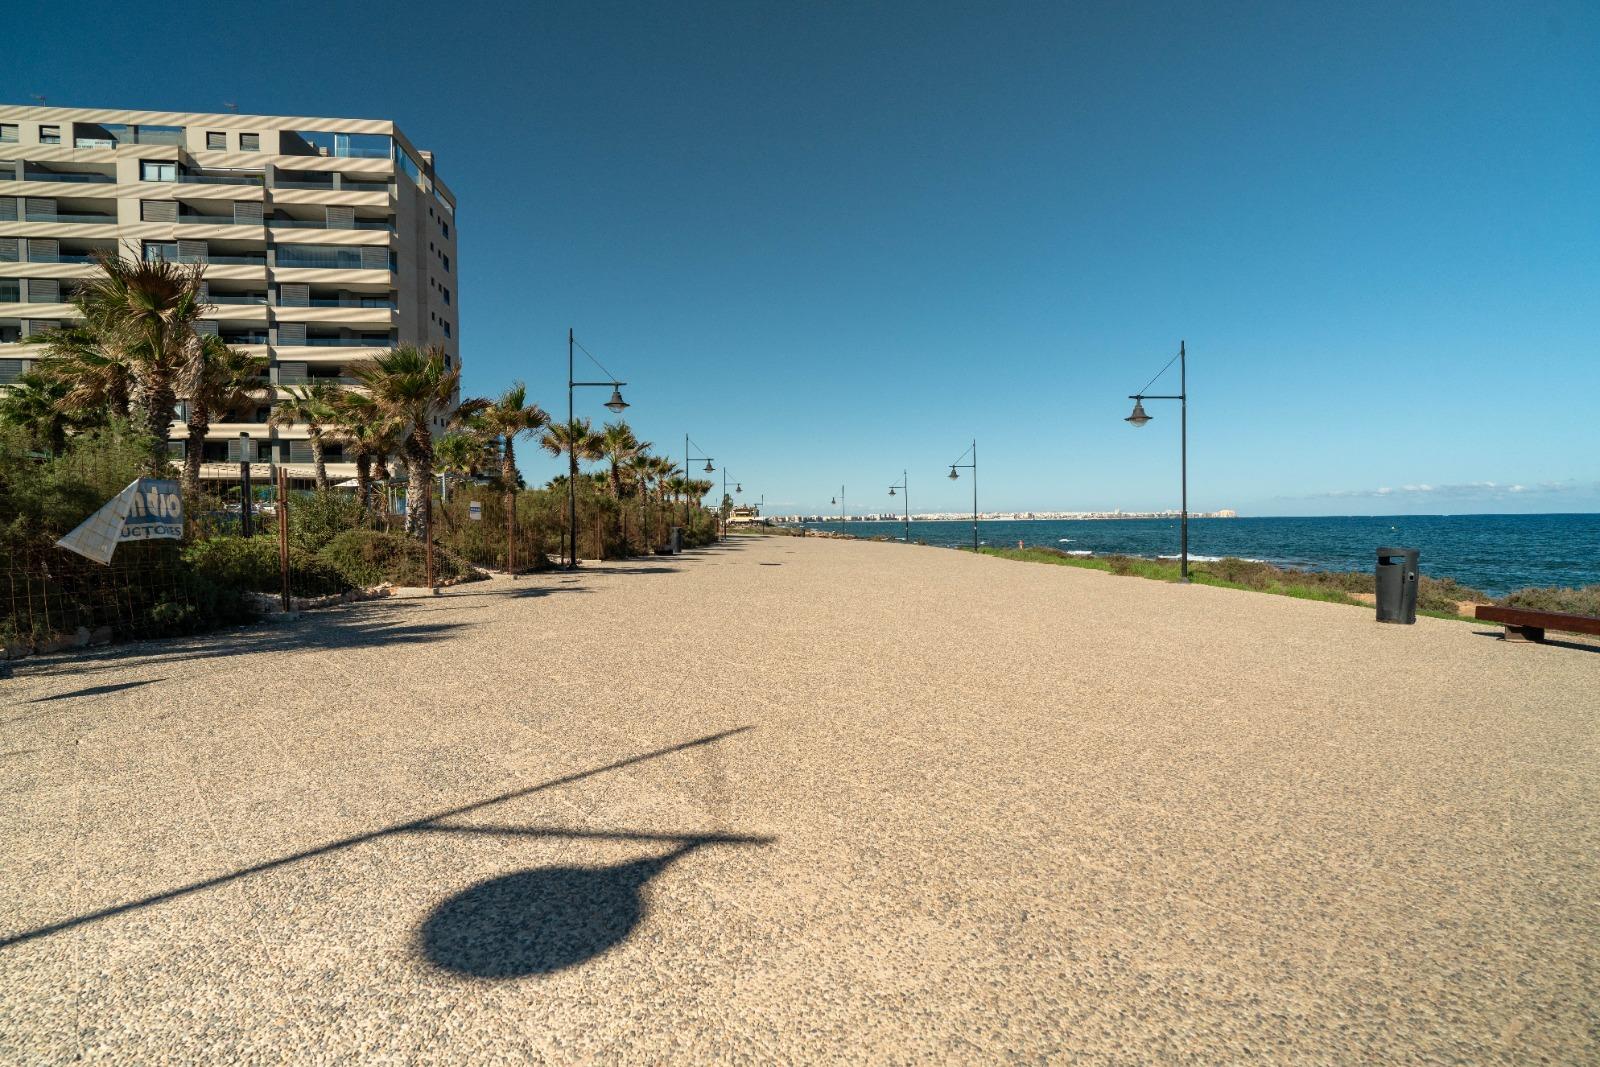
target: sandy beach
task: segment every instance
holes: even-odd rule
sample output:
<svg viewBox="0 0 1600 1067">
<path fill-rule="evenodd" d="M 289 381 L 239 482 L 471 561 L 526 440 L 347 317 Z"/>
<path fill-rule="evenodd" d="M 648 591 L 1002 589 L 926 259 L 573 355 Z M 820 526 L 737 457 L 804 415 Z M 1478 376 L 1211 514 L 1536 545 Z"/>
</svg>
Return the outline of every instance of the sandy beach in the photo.
<svg viewBox="0 0 1600 1067">
<path fill-rule="evenodd" d="M 688 555 L 460 586 L 435 599 L 352 604 L 287 623 L 22 665 L 0 688 L 0 1059 L 10 1062 L 335 1062 L 358 1056 L 441 1062 L 1581 1063 L 1600 1057 L 1600 697 L 1600 646 L 1504 644 L 1493 627 L 1425 618 L 1412 627 L 1381 626 L 1363 609 L 889 544 L 779 537 L 740 539 Z"/>
</svg>

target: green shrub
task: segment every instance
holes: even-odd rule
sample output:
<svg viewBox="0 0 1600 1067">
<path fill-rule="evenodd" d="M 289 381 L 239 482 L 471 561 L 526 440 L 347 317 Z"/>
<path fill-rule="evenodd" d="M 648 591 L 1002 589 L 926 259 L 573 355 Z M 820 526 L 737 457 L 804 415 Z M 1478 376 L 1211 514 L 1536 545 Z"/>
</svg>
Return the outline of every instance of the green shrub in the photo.
<svg viewBox="0 0 1600 1067">
<path fill-rule="evenodd" d="M 370 587 L 386 582 L 399 586 L 421 586 L 426 584 L 426 562 L 423 544 L 406 535 L 370 530 L 349 530 L 334 537 L 318 555 L 320 560 L 339 574 L 346 582 L 359 587 Z M 434 555 L 436 580 L 483 577 L 446 549 L 436 545 Z"/>
<path fill-rule="evenodd" d="M 312 553 L 318 552 L 337 535 L 347 530 L 370 527 L 371 523 L 370 513 L 364 513 L 355 496 L 336 491 L 323 493 L 291 493 L 289 503 L 289 533 L 291 545 Z"/>
<path fill-rule="evenodd" d="M 1600 617 L 1600 585 L 1591 585 L 1579 588 L 1537 587 L 1518 590 L 1501 599 L 1498 603 L 1505 606 Z"/>
<path fill-rule="evenodd" d="M 184 548 L 183 560 L 199 575 L 228 588 L 264 593 L 281 592 L 280 552 L 276 536 L 259 536 L 248 538 L 225 536 L 198 541 Z M 309 551 L 291 546 L 289 553 L 291 595 L 307 597 L 341 593 L 352 587 L 337 569 Z"/>
</svg>

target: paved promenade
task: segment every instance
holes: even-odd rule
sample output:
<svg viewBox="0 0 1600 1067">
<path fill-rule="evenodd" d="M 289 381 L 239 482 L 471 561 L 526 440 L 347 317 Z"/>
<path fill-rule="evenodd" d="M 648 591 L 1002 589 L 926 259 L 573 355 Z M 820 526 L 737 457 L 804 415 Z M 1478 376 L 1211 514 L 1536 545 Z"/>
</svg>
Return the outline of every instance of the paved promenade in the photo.
<svg viewBox="0 0 1600 1067">
<path fill-rule="evenodd" d="M 715 547 L 689 556 L 460 587 L 439 598 L 355 605 L 272 626 L 20 667 L 0 697 L 0 1062 L 572 1062 L 1595 1063 L 1600 1051 L 1600 657 L 1595 648 L 1504 645 L 1484 626 L 1424 619 L 1413 627 L 1380 627 L 1361 609 L 882 544 L 774 538 Z"/>
</svg>

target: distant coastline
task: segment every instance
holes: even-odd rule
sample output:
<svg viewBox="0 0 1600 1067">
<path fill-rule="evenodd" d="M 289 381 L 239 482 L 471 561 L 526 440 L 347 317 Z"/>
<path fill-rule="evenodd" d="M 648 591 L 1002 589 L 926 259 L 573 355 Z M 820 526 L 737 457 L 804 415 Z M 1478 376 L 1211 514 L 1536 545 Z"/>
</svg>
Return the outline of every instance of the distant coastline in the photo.
<svg viewBox="0 0 1600 1067">
<path fill-rule="evenodd" d="M 1183 513 L 1176 510 L 1144 512 L 1129 512 L 1115 510 L 1091 512 L 979 512 L 976 517 L 979 522 L 1021 522 L 1180 519 Z M 775 515 L 767 517 L 770 522 L 790 524 L 805 522 L 906 522 L 905 514 L 880 513 L 841 517 L 836 515 Z M 915 522 L 971 522 L 975 516 L 969 513 L 912 513 L 909 518 Z M 1233 509 L 1221 509 L 1213 512 L 1189 512 L 1189 519 L 1234 519 L 1240 517 Z"/>
</svg>

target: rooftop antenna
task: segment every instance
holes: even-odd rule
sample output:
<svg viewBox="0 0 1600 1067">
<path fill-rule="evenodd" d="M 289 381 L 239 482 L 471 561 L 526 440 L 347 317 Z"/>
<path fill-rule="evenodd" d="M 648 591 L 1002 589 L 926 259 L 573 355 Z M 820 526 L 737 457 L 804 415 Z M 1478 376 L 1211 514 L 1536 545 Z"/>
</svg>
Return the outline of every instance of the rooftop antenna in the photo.
<svg viewBox="0 0 1600 1067">
<path fill-rule="evenodd" d="M 46 96 L 41 94 L 29 94 L 32 98 L 41 105 L 44 105 L 47 101 Z"/>
<path fill-rule="evenodd" d="M 223 105 L 229 112 L 237 114 L 238 112 L 238 104 L 235 102 L 225 100 Z"/>
</svg>

